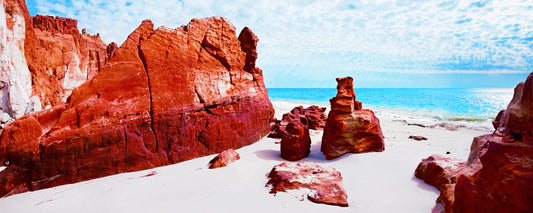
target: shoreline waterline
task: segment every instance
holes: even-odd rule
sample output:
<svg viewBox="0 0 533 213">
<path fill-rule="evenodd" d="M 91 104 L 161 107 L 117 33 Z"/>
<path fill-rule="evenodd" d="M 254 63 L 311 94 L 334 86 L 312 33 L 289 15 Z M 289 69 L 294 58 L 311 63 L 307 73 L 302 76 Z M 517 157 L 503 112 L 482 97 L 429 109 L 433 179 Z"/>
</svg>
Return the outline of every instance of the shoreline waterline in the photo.
<svg viewBox="0 0 533 213">
<path fill-rule="evenodd" d="M 416 88 L 356 88 L 355 91 L 357 99 L 363 103 L 363 108 L 373 110 L 378 117 L 411 121 L 421 122 L 425 124 L 443 122 L 471 126 L 483 126 L 488 128 L 492 128 L 492 122 L 500 110 L 505 109 L 512 98 L 514 90 L 510 88 L 486 89 L 436 88 L 438 89 Z M 329 100 L 336 95 L 336 89 L 332 88 L 268 88 L 270 101 L 280 101 L 288 103 L 302 103 L 303 106 L 310 105 L 317 105 L 323 107 L 330 108 Z"/>
<path fill-rule="evenodd" d="M 394 122 L 401 122 L 410 125 L 415 125 L 427 127 L 436 126 L 446 124 L 449 126 L 457 128 L 465 128 L 483 131 L 493 131 L 492 120 L 494 119 L 468 120 L 463 119 L 449 120 L 440 118 L 436 118 L 430 114 L 426 114 L 399 109 L 394 109 L 382 107 L 372 107 L 363 103 L 363 108 L 372 110 L 380 120 L 386 120 Z M 308 101 L 292 100 L 287 100 L 271 99 L 271 101 L 275 110 L 275 118 L 282 119 L 283 114 L 290 112 L 295 107 L 301 106 L 308 107 L 312 105 L 316 105 L 320 107 L 326 107 L 326 115 L 330 109 L 330 103 Z"/>
</svg>

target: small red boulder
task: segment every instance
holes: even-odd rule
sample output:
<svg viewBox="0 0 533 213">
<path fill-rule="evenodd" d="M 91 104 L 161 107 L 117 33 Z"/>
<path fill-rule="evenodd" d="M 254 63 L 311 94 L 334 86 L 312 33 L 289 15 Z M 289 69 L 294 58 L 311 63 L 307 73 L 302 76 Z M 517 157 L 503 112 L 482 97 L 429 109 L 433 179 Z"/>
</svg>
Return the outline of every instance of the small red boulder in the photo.
<svg viewBox="0 0 533 213">
<path fill-rule="evenodd" d="M 306 157 L 310 154 L 311 140 L 309 133 L 309 128 L 303 124 L 298 121 L 292 121 L 287 125 L 285 133 L 283 135 L 281 142 L 281 157 L 287 160 L 293 161 L 297 161 L 302 159 Z"/>
<path fill-rule="evenodd" d="M 238 153 L 234 150 L 232 149 L 228 149 L 222 152 L 210 161 L 210 165 L 209 168 L 212 169 L 217 168 L 224 167 L 230 164 L 235 161 L 240 159 L 240 157 Z"/>
</svg>

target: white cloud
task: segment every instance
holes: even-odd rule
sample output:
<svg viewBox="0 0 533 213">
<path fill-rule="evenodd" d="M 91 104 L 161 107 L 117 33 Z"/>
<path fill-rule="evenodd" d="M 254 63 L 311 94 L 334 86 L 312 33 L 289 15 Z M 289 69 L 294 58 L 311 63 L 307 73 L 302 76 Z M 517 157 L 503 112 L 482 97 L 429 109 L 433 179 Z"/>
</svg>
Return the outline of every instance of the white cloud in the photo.
<svg viewBox="0 0 533 213">
<path fill-rule="evenodd" d="M 502 72 L 528 72 L 533 65 L 533 1 L 504 0 L 482 1 L 407 1 L 403 0 L 391 1 L 346 1 L 342 0 L 322 1 L 290 1 L 240 0 L 231 2 L 211 0 L 202 1 L 196 0 L 119 0 L 115 1 L 93 0 L 66 0 L 62 6 L 47 0 L 36 0 L 37 8 L 44 13 L 58 15 L 65 15 L 78 19 L 80 28 L 86 28 L 91 33 L 99 33 L 105 42 L 115 41 L 120 44 L 140 23 L 143 19 L 150 18 L 157 25 L 176 27 L 187 24 L 190 19 L 213 16 L 225 16 L 236 26 L 237 31 L 248 25 L 260 38 L 258 65 L 269 67 L 287 65 L 318 66 L 328 65 L 338 70 L 387 70 L 391 72 L 413 70 L 434 72 L 438 70 L 448 72 Z"/>
</svg>

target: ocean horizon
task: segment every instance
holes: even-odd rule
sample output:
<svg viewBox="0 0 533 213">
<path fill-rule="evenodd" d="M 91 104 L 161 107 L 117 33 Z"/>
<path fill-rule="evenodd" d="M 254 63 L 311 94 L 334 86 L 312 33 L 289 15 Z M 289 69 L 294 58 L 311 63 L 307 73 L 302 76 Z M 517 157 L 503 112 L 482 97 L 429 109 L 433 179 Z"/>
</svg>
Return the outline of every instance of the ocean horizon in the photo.
<svg viewBox="0 0 533 213">
<path fill-rule="evenodd" d="M 499 111 L 506 108 L 513 95 L 514 88 L 355 88 L 356 99 L 363 103 L 363 108 L 370 109 L 383 116 L 390 116 L 399 118 L 408 116 L 435 120 L 452 121 L 490 122 L 494 119 Z M 329 108 L 330 106 L 329 99 L 333 98 L 337 92 L 335 88 L 267 88 L 270 100 L 285 101 L 293 101 L 302 102 L 310 105 L 313 104 Z"/>
</svg>

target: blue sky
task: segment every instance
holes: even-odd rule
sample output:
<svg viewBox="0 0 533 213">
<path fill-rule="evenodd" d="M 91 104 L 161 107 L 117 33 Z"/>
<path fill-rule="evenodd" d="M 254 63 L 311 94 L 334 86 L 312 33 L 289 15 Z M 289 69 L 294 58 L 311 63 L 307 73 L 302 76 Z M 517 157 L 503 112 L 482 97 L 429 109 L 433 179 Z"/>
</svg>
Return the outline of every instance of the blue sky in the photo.
<svg viewBox="0 0 533 213">
<path fill-rule="evenodd" d="M 193 18 L 220 16 L 228 18 L 235 26 L 238 32 L 245 26 L 250 27 L 259 37 L 259 57 L 257 64 L 263 71 L 267 87 L 336 87 L 334 78 L 349 75 L 355 78 L 356 87 L 440 87 L 511 88 L 526 78 L 533 69 L 533 1 L 504 0 L 480 1 L 463 0 L 433 1 L 370 0 L 350 1 L 337 0 L 323 1 L 289 1 L 239 0 L 230 2 L 214 0 L 203 1 L 193 0 L 26 0 L 31 15 L 42 14 L 63 16 L 78 19 L 78 27 L 92 34 L 99 33 L 106 44 L 114 40 L 120 45 L 131 32 L 145 19 L 151 19 L 156 26 L 163 25 L 174 28 L 186 24 Z"/>
</svg>

